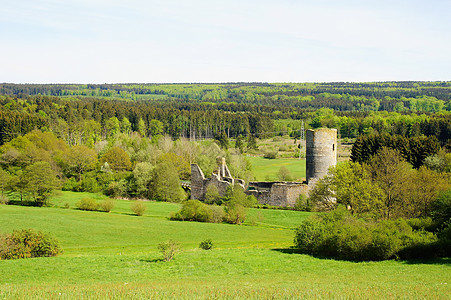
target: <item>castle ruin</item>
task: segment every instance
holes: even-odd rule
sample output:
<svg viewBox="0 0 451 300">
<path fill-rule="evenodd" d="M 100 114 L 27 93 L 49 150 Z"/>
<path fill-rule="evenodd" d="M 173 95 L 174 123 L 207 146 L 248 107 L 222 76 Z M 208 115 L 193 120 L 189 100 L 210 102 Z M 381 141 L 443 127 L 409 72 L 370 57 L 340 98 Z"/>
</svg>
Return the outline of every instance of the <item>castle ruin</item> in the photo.
<svg viewBox="0 0 451 300">
<path fill-rule="evenodd" d="M 302 182 L 249 182 L 247 188 L 243 179 L 233 179 L 223 157 L 218 159 L 218 167 L 212 174 L 210 179 L 205 178 L 204 174 L 197 164 L 191 164 L 191 199 L 204 200 L 205 195 L 208 185 L 213 184 L 216 186 L 220 195 L 224 195 L 228 187 L 237 184 L 243 188 L 246 194 L 255 196 L 260 204 L 266 204 L 276 206 L 294 206 L 301 193 L 307 195 L 319 178 L 327 174 L 328 168 L 337 164 L 337 129 L 331 129 L 323 128 L 314 130 L 307 130 L 306 139 L 306 181 Z"/>
</svg>

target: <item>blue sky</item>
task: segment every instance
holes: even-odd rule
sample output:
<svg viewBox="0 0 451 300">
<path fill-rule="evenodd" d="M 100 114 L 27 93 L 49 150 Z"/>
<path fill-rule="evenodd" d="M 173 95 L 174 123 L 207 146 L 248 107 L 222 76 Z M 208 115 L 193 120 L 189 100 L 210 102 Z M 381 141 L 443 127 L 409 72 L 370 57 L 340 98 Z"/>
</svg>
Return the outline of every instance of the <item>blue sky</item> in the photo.
<svg viewBox="0 0 451 300">
<path fill-rule="evenodd" d="M 289 0 L 238 0 L 216 1 L 192 0 L 188 1 L 174 0 L 157 1 L 125 0 L 18 0 L 10 1 L 2 0 L 0 4 L 0 82 L 33 83 L 201 82 L 234 82 L 238 81 L 263 82 L 431 80 L 451 80 L 451 0 L 400 1 L 394 0 L 363 1 L 319 0 L 315 1 Z"/>
</svg>

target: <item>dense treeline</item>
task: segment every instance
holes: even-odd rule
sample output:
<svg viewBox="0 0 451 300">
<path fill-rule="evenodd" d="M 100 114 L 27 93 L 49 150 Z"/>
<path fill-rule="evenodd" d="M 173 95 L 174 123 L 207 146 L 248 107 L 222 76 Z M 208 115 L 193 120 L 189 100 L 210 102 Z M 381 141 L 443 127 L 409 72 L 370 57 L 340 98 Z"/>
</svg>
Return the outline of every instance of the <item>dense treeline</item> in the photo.
<svg viewBox="0 0 451 300">
<path fill-rule="evenodd" d="M 291 107 L 260 105 L 240 103 L 191 103 L 187 101 L 170 101 L 162 102 L 105 100 L 92 98 L 69 98 L 39 95 L 22 98 L 6 96 L 0 97 L 0 143 L 4 143 L 35 128 L 52 131 L 71 145 L 76 144 L 91 143 L 105 139 L 119 131 L 126 133 L 137 130 L 142 136 L 151 136 L 161 134 L 168 134 L 174 138 L 183 137 L 194 139 L 211 138 L 223 132 L 229 137 L 248 136 L 266 137 L 287 134 L 296 137 L 300 135 L 301 121 L 305 121 L 305 128 L 330 127 L 338 128 L 342 138 L 354 138 L 362 134 L 377 133 L 397 134 L 409 137 L 424 135 L 428 136 L 436 135 L 442 145 L 447 145 L 451 135 L 451 114 L 446 112 L 422 114 L 412 114 L 393 112 L 378 112 L 336 111 L 330 108 L 322 108 L 314 110 Z"/>
</svg>

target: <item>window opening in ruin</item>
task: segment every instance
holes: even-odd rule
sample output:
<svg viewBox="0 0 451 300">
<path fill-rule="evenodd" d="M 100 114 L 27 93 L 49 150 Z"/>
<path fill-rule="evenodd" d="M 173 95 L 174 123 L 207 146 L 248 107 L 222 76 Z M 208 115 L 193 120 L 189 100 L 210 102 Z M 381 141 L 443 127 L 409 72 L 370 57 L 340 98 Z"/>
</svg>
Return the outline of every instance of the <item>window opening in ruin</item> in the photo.
<svg viewBox="0 0 451 300">
<path fill-rule="evenodd" d="M 334 147 L 336 145 L 332 144 L 332 150 L 334 151 L 335 150 Z"/>
</svg>

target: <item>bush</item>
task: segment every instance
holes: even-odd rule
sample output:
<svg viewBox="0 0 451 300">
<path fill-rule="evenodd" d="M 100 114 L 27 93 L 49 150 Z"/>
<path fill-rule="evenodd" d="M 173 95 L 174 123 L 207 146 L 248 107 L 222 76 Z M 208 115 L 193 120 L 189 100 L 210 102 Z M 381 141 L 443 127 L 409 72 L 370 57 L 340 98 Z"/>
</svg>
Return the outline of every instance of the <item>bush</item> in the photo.
<svg viewBox="0 0 451 300">
<path fill-rule="evenodd" d="M 269 151 L 264 154 L 264 158 L 269 159 L 276 159 L 278 154 L 278 152 L 276 151 Z"/>
<path fill-rule="evenodd" d="M 70 204 L 67 202 L 66 201 L 63 205 L 64 210 L 65 209 L 69 209 L 70 208 Z"/>
<path fill-rule="evenodd" d="M 107 212 L 109 213 L 115 206 L 115 201 L 111 199 L 107 199 L 103 201 L 99 204 L 99 206 L 101 211 Z"/>
<path fill-rule="evenodd" d="M 207 239 L 203 241 L 199 244 L 199 248 L 205 250 L 211 250 L 213 247 L 213 243 L 211 239 Z"/>
<path fill-rule="evenodd" d="M 176 220 L 188 221 L 207 222 L 212 222 L 213 218 L 212 211 L 209 206 L 203 203 L 198 200 L 188 200 L 184 202 L 182 207 L 180 211 L 171 216 L 171 219 Z"/>
<path fill-rule="evenodd" d="M 163 242 L 161 243 L 157 246 L 160 252 L 162 253 L 164 262 L 165 261 L 171 261 L 174 257 L 180 250 L 180 247 L 178 243 L 172 240 L 168 240 L 167 242 Z"/>
<path fill-rule="evenodd" d="M 212 205 L 213 206 L 209 206 L 209 207 L 211 211 L 211 218 L 210 222 L 215 223 L 222 223 L 224 219 L 225 214 L 224 209 L 222 206 Z"/>
<path fill-rule="evenodd" d="M 8 197 L 1 195 L 0 196 L 0 205 L 6 205 L 10 202 L 9 201 Z"/>
<path fill-rule="evenodd" d="M 298 211 L 312 211 L 313 208 L 311 202 L 310 202 L 308 197 L 304 194 L 300 194 L 294 205 L 294 209 Z"/>
<path fill-rule="evenodd" d="M 98 209 L 98 205 L 95 199 L 87 197 L 80 200 L 76 203 L 76 207 L 81 210 L 90 211 L 95 211 Z"/>
<path fill-rule="evenodd" d="M 142 216 L 144 213 L 146 209 L 146 207 L 143 201 L 141 200 L 137 200 L 131 204 L 131 210 L 138 216 Z"/>
<path fill-rule="evenodd" d="M 358 219 L 345 210 L 337 209 L 337 210 L 319 217 L 315 216 L 308 218 L 297 228 L 294 241 L 295 247 L 304 253 L 355 261 L 383 260 L 400 257 L 405 258 L 409 258 L 428 257 L 432 255 L 437 242 L 437 237 L 432 233 L 423 230 L 417 231 L 413 230 L 406 220 L 402 219 L 384 221 L 379 223 Z"/>
<path fill-rule="evenodd" d="M 57 240 L 48 234 L 37 232 L 31 229 L 26 230 L 19 230 L 15 231 L 11 234 L 5 234 L 0 236 L 0 259 L 13 259 L 37 257 L 47 257 L 54 256 L 61 252 L 61 249 Z"/>
</svg>

